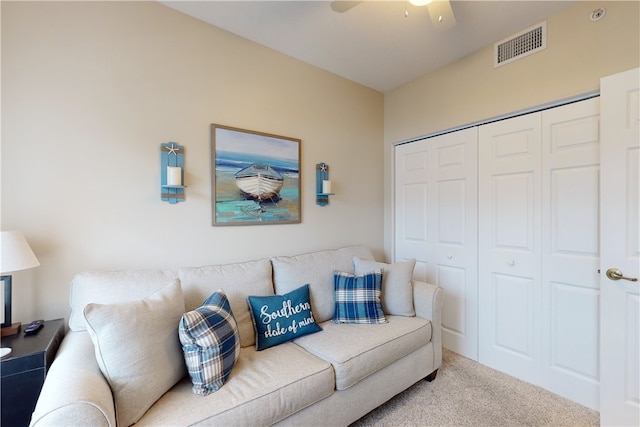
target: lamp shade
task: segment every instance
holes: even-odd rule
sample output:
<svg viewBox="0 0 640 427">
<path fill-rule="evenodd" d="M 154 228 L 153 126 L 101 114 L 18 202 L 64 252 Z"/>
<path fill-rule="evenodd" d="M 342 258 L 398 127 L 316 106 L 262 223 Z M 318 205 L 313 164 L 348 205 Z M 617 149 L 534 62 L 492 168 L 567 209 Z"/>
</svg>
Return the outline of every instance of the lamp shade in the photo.
<svg viewBox="0 0 640 427">
<path fill-rule="evenodd" d="M 36 267 L 41 265 L 21 232 L 17 230 L 11 231 L 2 231 L 0 235 L 1 246 L 0 259 L 0 273 L 4 274 Z"/>
<path fill-rule="evenodd" d="M 415 6 L 424 6 L 430 3 L 431 3 L 432 0 L 409 0 L 409 4 L 410 3 Z"/>
</svg>

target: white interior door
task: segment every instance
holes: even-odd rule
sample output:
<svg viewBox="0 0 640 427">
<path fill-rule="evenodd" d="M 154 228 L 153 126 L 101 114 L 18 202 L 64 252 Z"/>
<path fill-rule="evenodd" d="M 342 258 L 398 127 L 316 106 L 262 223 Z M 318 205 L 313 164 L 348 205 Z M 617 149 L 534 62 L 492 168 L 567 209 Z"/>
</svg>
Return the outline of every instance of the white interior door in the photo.
<svg viewBox="0 0 640 427">
<path fill-rule="evenodd" d="M 395 149 L 396 171 L 395 175 L 396 215 L 396 259 L 416 258 L 415 278 L 440 285 L 444 290 L 445 298 L 442 324 L 443 346 L 469 358 L 477 360 L 477 167 L 477 128 L 471 128 L 399 146 Z"/>
<path fill-rule="evenodd" d="M 612 280 L 607 277 L 607 270 L 617 268 L 625 277 L 640 278 L 640 235 L 639 214 L 640 199 L 639 192 L 640 170 L 640 71 L 636 69 L 601 79 L 602 126 L 601 131 L 602 148 L 601 153 L 602 177 L 601 205 L 602 209 L 601 236 L 602 247 L 601 278 L 601 391 L 600 412 L 602 425 L 640 425 L 640 282 L 627 280 Z"/>
</svg>

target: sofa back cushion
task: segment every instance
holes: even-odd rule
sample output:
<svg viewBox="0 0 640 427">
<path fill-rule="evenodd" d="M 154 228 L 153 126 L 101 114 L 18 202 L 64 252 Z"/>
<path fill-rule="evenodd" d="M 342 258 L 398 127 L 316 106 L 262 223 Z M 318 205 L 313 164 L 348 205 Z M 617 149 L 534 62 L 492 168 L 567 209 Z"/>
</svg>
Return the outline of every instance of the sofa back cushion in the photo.
<svg viewBox="0 0 640 427">
<path fill-rule="evenodd" d="M 285 294 L 305 284 L 309 284 L 312 308 L 316 322 L 320 323 L 332 319 L 334 311 L 334 291 L 333 270 L 354 273 L 353 257 L 358 257 L 365 260 L 375 260 L 371 251 L 367 246 L 352 246 L 339 249 L 320 251 L 294 256 L 279 256 L 270 259 L 273 266 L 273 278 L 276 294 Z"/>
<path fill-rule="evenodd" d="M 185 306 L 187 311 L 193 310 L 200 306 L 208 297 L 219 289 L 224 291 L 228 299 L 239 330 L 241 346 L 245 347 L 255 345 L 255 334 L 247 300 L 248 295 L 256 295 L 260 296 L 275 295 L 272 280 L 272 267 L 268 259 L 231 264 L 184 268 L 179 269 L 178 274 L 181 281 L 185 300 Z"/>
<path fill-rule="evenodd" d="M 71 282 L 70 299 L 71 312 L 69 320 L 70 329 L 76 331 L 83 331 L 87 329 L 83 311 L 86 305 L 90 303 L 105 304 L 114 304 L 140 300 L 153 294 L 177 277 L 177 270 L 162 270 L 149 270 L 113 271 L 105 272 L 85 272 L 76 274 Z"/>
</svg>

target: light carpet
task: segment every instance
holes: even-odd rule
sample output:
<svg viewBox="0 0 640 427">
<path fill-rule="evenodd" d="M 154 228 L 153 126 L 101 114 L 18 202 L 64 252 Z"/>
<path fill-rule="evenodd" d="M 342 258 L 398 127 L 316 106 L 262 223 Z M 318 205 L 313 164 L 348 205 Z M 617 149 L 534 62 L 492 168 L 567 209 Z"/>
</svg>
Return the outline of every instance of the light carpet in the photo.
<svg viewBox="0 0 640 427">
<path fill-rule="evenodd" d="M 408 389 L 354 423 L 350 427 L 379 426 L 581 426 L 599 426 L 599 413 L 543 389 L 487 367 L 453 352 L 443 349 L 443 362 L 435 380 L 430 383 L 423 380 Z"/>
</svg>

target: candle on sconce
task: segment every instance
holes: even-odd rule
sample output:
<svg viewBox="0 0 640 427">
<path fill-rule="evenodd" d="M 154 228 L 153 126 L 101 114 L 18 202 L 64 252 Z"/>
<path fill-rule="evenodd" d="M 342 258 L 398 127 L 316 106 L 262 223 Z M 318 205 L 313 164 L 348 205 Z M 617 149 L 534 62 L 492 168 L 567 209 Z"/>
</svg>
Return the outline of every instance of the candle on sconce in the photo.
<svg viewBox="0 0 640 427">
<path fill-rule="evenodd" d="M 331 181 L 329 180 L 323 180 L 322 183 L 322 193 L 327 194 L 331 193 Z"/>
<path fill-rule="evenodd" d="M 181 167 L 177 167 L 167 166 L 167 185 L 174 186 L 178 186 L 182 185 L 182 172 Z"/>
</svg>

